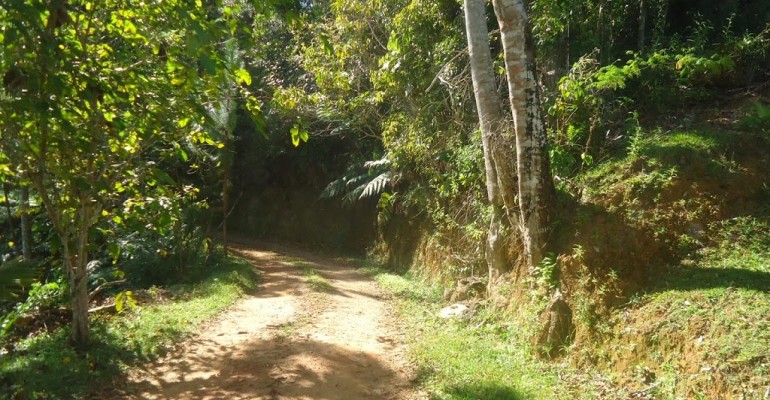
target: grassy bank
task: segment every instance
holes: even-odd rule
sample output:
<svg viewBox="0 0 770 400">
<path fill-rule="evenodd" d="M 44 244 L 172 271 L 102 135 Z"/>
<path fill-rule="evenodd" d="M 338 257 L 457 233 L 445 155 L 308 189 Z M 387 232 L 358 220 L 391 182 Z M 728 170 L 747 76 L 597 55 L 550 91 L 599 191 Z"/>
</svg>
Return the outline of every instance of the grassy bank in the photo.
<svg viewBox="0 0 770 400">
<path fill-rule="evenodd" d="M 169 346 L 195 331 L 199 324 L 217 314 L 232 304 L 246 292 L 255 288 L 258 278 L 252 266 L 245 260 L 230 258 L 210 275 L 195 283 L 172 286 L 166 289 L 148 290 L 149 298 L 137 307 L 113 316 L 96 316 L 92 322 L 93 346 L 84 356 L 79 355 L 66 345 L 67 331 L 64 326 L 49 333 L 41 333 L 18 342 L 11 351 L 0 356 L 0 399 L 55 399 L 83 397 L 95 388 L 120 379 L 121 373 L 130 367 L 150 361 Z"/>
<path fill-rule="evenodd" d="M 534 358 L 527 332 L 504 315 L 481 310 L 469 319 L 441 319 L 437 315 L 443 304 L 440 288 L 429 286 L 421 280 L 408 276 L 401 276 L 368 267 L 367 272 L 374 277 L 383 289 L 396 300 L 398 314 L 406 326 L 410 358 L 418 365 L 420 383 L 430 394 L 431 398 L 437 400 L 508 399 L 538 399 L 581 398 L 571 393 L 559 378 L 553 366 Z"/>
<path fill-rule="evenodd" d="M 578 232 L 593 233 L 598 237 L 620 237 L 623 241 L 602 247 L 601 254 L 588 254 L 585 262 L 591 272 L 614 269 L 625 284 L 625 298 L 607 312 L 601 322 L 592 327 L 599 335 L 578 342 L 571 357 L 576 364 L 598 366 L 618 385 L 640 395 L 661 399 L 764 399 L 770 392 L 770 240 L 770 195 L 767 184 L 770 171 L 767 161 L 768 137 L 758 132 L 736 130 L 738 126 L 729 126 L 732 130 L 709 127 L 651 133 L 635 140 L 628 153 L 585 174 L 581 201 L 614 216 L 614 225 L 597 223 L 595 217 L 588 218 Z M 602 242 L 591 237 L 583 247 L 600 246 Z M 577 302 L 585 291 L 574 294 Z"/>
</svg>

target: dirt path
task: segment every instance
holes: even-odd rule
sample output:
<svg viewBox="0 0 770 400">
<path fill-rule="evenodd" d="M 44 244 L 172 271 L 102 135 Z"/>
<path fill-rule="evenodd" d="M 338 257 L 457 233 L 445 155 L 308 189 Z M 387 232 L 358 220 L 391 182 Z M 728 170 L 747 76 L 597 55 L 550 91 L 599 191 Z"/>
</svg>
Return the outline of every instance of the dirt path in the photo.
<svg viewBox="0 0 770 400">
<path fill-rule="evenodd" d="M 379 290 L 372 281 L 354 269 L 329 259 L 295 252 L 259 250 L 241 245 L 236 251 L 253 262 L 263 273 L 263 280 L 258 291 L 242 300 L 228 311 L 202 328 L 201 333 L 146 369 L 132 373 L 127 398 L 156 399 L 304 399 L 323 400 L 374 399 L 423 399 L 423 395 L 412 389 L 414 371 L 405 360 L 404 349 L 397 324 L 389 315 L 387 303 L 380 298 Z M 320 275 L 315 285 L 308 284 L 307 273 L 314 270 Z"/>
</svg>

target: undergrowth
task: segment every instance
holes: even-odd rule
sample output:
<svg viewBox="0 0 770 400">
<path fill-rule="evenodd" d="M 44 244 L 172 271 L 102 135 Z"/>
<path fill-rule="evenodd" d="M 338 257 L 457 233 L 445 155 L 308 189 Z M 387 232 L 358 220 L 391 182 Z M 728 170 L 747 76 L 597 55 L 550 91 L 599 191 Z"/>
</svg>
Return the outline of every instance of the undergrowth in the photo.
<svg viewBox="0 0 770 400">
<path fill-rule="evenodd" d="M 410 348 L 409 353 L 411 358 L 418 366 L 421 385 L 430 393 L 431 399 L 441 400 L 482 399 L 535 399 L 580 398 L 567 393 L 555 370 L 543 361 L 533 358 L 531 345 L 527 339 L 526 329 L 504 315 L 482 310 L 468 320 L 442 319 L 436 315 L 442 306 L 441 290 L 409 275 L 402 276 L 370 268 L 368 272 L 388 294 L 396 299 L 398 314 L 405 323 Z"/>
<path fill-rule="evenodd" d="M 714 244 L 704 248 L 691 258 L 685 260 L 665 277 L 659 285 L 638 300 L 639 305 L 627 309 L 627 317 L 617 321 L 621 328 L 610 345 L 616 355 L 610 362 L 617 364 L 620 379 L 632 386 L 636 383 L 627 380 L 637 371 L 646 368 L 655 371 L 655 379 L 646 385 L 649 392 L 662 399 L 674 399 L 686 397 L 761 399 L 770 385 L 770 223 L 755 217 L 742 217 L 716 223 Z"/>
<path fill-rule="evenodd" d="M 64 327 L 49 333 L 41 333 L 20 341 L 7 353 L 0 355 L 0 399 L 54 399 L 83 397 L 95 388 L 119 377 L 126 368 L 147 362 L 160 354 L 173 343 L 190 334 L 203 322 L 232 304 L 247 291 L 255 289 L 258 278 L 250 264 L 244 260 L 231 258 L 211 275 L 196 283 L 171 286 L 168 290 L 168 299 L 131 309 L 114 316 L 100 316 L 92 321 L 92 345 L 86 354 L 80 355 L 67 345 L 68 330 Z"/>
<path fill-rule="evenodd" d="M 769 197 L 764 183 L 770 173 L 764 158 L 770 142 L 756 131 L 739 131 L 736 123 L 731 130 L 693 127 L 685 130 L 640 132 L 631 140 L 626 152 L 584 173 L 579 177 L 581 209 L 594 210 L 577 223 L 578 231 L 595 234 L 586 240 L 587 260 L 594 276 L 619 265 L 622 300 L 601 314 L 600 336 L 578 343 L 570 357 L 579 365 L 594 365 L 612 376 L 614 383 L 642 396 L 656 399 L 713 398 L 763 399 L 770 387 L 770 251 Z M 613 237 L 622 237 L 622 242 L 614 242 Z M 579 305 L 584 293 L 574 300 Z M 613 246 L 601 246 L 603 240 Z"/>
</svg>

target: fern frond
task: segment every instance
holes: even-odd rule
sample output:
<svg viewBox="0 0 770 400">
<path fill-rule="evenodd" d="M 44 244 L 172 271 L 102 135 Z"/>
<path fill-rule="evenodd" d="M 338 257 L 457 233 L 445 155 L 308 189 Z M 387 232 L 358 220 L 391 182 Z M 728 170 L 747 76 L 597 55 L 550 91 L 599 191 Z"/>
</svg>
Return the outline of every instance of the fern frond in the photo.
<svg viewBox="0 0 770 400">
<path fill-rule="evenodd" d="M 353 204 L 356 201 L 360 198 L 361 193 L 362 193 L 366 186 L 367 185 L 360 185 L 347 192 L 343 198 L 343 203 L 347 205 Z"/>
<path fill-rule="evenodd" d="M 0 302 L 7 301 L 11 301 L 17 298 L 24 288 L 39 279 L 43 269 L 41 264 L 37 264 L 27 261 L 17 259 L 15 260 L 10 260 L 0 264 Z"/>
<path fill-rule="evenodd" d="M 366 168 L 370 168 L 386 167 L 390 167 L 392 163 L 391 160 L 386 157 L 383 157 L 382 159 L 376 160 L 367 161 L 362 165 Z"/>
<path fill-rule="evenodd" d="M 359 200 L 375 195 L 381 194 L 384 190 L 386 186 L 390 183 L 391 175 L 390 171 L 381 174 L 370 181 L 366 185 L 362 191 L 358 198 Z"/>
</svg>

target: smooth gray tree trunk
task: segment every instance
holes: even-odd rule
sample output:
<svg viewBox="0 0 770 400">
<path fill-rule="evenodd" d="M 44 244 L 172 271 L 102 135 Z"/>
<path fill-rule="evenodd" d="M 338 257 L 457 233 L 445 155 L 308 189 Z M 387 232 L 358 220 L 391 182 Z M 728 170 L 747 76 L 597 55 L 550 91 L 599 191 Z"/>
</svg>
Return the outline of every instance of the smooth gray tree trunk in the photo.
<svg viewBox="0 0 770 400">
<path fill-rule="evenodd" d="M 501 224 L 505 213 L 503 198 L 499 184 L 498 168 L 493 155 L 494 138 L 500 135 L 504 125 L 503 113 L 500 98 L 496 90 L 493 66 L 489 44 L 485 5 L 484 0 L 464 0 L 465 23 L 467 36 L 474 93 L 482 138 L 487 192 L 493 211 L 486 243 L 486 257 L 489 270 L 489 282 L 491 286 L 498 277 L 507 270 L 505 250 Z"/>
</svg>

